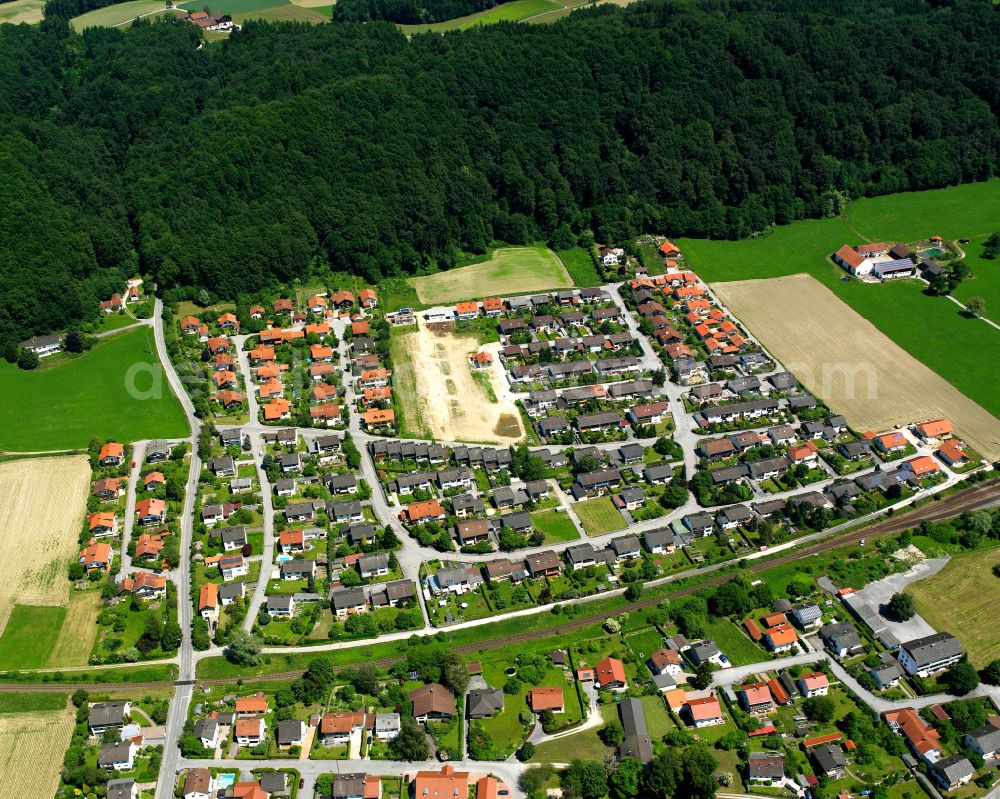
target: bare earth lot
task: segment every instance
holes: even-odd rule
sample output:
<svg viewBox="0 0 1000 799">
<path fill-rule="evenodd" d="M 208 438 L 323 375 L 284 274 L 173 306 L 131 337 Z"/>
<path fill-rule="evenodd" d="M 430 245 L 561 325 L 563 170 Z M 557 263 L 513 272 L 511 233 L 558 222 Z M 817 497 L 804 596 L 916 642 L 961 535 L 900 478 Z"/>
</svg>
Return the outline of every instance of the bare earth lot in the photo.
<svg viewBox="0 0 1000 799">
<path fill-rule="evenodd" d="M 951 420 L 959 436 L 992 461 L 1000 456 L 1000 421 L 914 358 L 810 275 L 801 274 L 778 278 L 712 284 L 712 288 L 720 299 L 748 328 L 801 382 L 835 411 L 844 415 L 851 427 L 859 431 L 870 429 L 877 431 L 923 419 L 944 417 Z M 936 335 L 930 328 L 925 335 Z"/>
<path fill-rule="evenodd" d="M 8 714 L 0 715 L 0 797 L 49 797 L 55 794 L 65 751 L 69 744 L 74 724 L 74 714 L 68 709 L 57 711 Z"/>
<path fill-rule="evenodd" d="M 478 349 L 475 337 L 454 335 L 449 325 L 435 325 L 433 330 L 422 324 L 417 331 L 405 335 L 394 353 L 405 349 L 409 362 L 403 368 L 412 368 L 416 391 L 402 393 L 401 399 L 405 404 L 405 418 L 413 421 L 415 428 L 427 430 L 436 439 L 452 441 L 512 443 L 523 436 L 519 414 L 500 369 L 499 360 L 495 358 L 493 369 L 488 370 L 498 402 L 490 402 L 483 388 L 473 377 L 467 356 Z M 492 350 L 495 357 L 497 345 L 488 345 L 483 349 Z M 401 366 L 394 360 L 396 370 Z"/>
<path fill-rule="evenodd" d="M 75 552 L 89 484 L 90 471 L 87 459 L 81 456 L 17 460 L 0 465 L 0 550 L 8 555 L 0 561 L 0 633 L 6 624 L 14 604 L 31 605 L 67 605 L 69 598 L 69 585 L 65 570 L 67 561 Z"/>
</svg>

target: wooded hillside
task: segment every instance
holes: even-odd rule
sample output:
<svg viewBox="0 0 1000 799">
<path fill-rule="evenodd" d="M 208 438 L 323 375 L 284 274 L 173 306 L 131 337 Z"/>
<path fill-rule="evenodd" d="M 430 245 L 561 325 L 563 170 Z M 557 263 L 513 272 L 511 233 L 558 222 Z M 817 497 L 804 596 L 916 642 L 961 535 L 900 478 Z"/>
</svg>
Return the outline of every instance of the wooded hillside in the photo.
<svg viewBox="0 0 1000 799">
<path fill-rule="evenodd" d="M 481 251 L 493 238 L 516 243 L 548 238 L 561 225 L 611 242 L 642 232 L 738 238 L 777 223 L 835 212 L 843 198 L 987 179 L 998 170 L 1000 7 L 976 0 L 930 5 L 899 0 L 893 10 L 854 0 L 809 3 L 830 10 L 805 13 L 773 3 L 648 0 L 628 8 L 597 7 L 544 27 L 510 24 L 409 40 L 388 23 L 307 25 L 249 23 L 228 41 L 197 50 L 200 33 L 190 24 L 167 21 L 74 34 L 63 20 L 0 31 L 0 345 L 75 323 L 138 268 L 154 276 L 162 288 L 193 286 L 230 296 L 302 274 L 315 256 L 372 280 L 454 262 L 456 250 Z"/>
</svg>

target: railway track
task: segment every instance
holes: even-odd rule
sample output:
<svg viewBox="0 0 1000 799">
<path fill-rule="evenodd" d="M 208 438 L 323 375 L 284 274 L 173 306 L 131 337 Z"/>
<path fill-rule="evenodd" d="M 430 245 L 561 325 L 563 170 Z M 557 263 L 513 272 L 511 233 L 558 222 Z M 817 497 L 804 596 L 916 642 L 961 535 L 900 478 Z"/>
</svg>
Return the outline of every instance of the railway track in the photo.
<svg viewBox="0 0 1000 799">
<path fill-rule="evenodd" d="M 893 515 L 873 524 L 839 534 L 770 560 L 753 561 L 748 567 L 751 572 L 757 573 L 866 539 L 884 538 L 914 527 L 924 520 L 940 521 L 957 516 L 964 512 L 980 509 L 988 503 L 1000 500 L 1000 478 L 995 478 L 911 511 Z M 509 635 L 501 639 L 454 646 L 454 651 L 468 654 L 573 632 L 602 621 L 608 614 L 599 613 L 578 617 L 556 626 Z M 0 683 L 0 692 L 39 692 L 72 691 L 79 688 L 111 691 L 169 687 L 188 684 L 192 681 L 162 681 L 142 683 L 58 683 L 36 684 Z M 683 598 L 702 590 L 720 585 L 733 579 L 733 575 L 726 572 L 667 594 L 638 600 L 621 609 L 630 612 L 650 608 L 663 602 Z M 302 672 L 297 670 L 247 678 L 257 682 L 278 682 L 298 678 Z M 211 686 L 234 684 L 240 678 L 198 679 L 197 684 Z M 399 656 L 371 661 L 384 669 L 403 658 Z"/>
</svg>

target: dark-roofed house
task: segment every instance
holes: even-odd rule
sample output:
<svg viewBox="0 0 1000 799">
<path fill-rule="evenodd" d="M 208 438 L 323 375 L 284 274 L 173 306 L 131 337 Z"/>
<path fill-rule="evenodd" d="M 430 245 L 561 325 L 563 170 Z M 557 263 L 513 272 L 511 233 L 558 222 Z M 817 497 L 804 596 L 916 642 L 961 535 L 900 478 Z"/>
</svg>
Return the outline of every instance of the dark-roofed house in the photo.
<svg viewBox="0 0 1000 799">
<path fill-rule="evenodd" d="M 136 783 L 132 778 L 126 779 L 118 779 L 109 781 L 106 786 L 106 799 L 136 799 L 139 795 L 138 787 Z"/>
<path fill-rule="evenodd" d="M 504 709 L 504 696 L 502 690 L 491 688 L 469 690 L 467 705 L 467 714 L 469 719 L 480 719 L 492 717 Z"/>
<path fill-rule="evenodd" d="M 784 780 L 784 759 L 781 754 L 770 752 L 752 752 L 748 754 L 747 773 L 748 782 L 758 785 L 767 786 L 776 786 Z"/>
<path fill-rule="evenodd" d="M 531 555 L 525 559 L 529 571 L 532 577 L 547 576 L 557 576 L 562 570 L 562 562 L 556 552 L 551 550 L 546 550 L 541 552 Z"/>
<path fill-rule="evenodd" d="M 464 546 L 479 543 L 488 540 L 490 531 L 490 525 L 488 521 L 484 519 L 472 519 L 458 522 L 455 527 L 455 533 L 460 545 Z"/>
<path fill-rule="evenodd" d="M 1000 728 L 991 723 L 987 723 L 982 726 L 968 732 L 964 738 L 964 745 L 984 758 L 995 758 L 1000 748 Z"/>
<path fill-rule="evenodd" d="M 823 744 L 812 749 L 810 753 L 816 771 L 832 779 L 836 779 L 840 777 L 848 763 L 846 756 L 840 747 L 832 744 Z"/>
<path fill-rule="evenodd" d="M 895 685 L 902 676 L 902 671 L 898 664 L 894 659 L 869 669 L 869 672 L 875 681 L 876 685 L 880 690 Z"/>
<path fill-rule="evenodd" d="M 670 482 L 673 476 L 673 469 L 669 463 L 658 463 L 646 466 L 643 470 L 643 478 L 651 485 L 659 485 Z"/>
<path fill-rule="evenodd" d="M 613 539 L 608 546 L 614 553 L 617 559 L 620 560 L 639 557 L 641 550 L 639 539 L 634 535 L 629 534 Z"/>
<path fill-rule="evenodd" d="M 683 516 L 683 525 L 696 536 L 706 536 L 711 534 L 714 528 L 714 521 L 712 516 L 706 512 L 700 512 Z"/>
<path fill-rule="evenodd" d="M 441 684 L 433 683 L 416 688 L 409 696 L 413 706 L 413 716 L 415 720 L 423 722 L 429 719 L 438 719 L 453 718 L 455 710 L 455 695 Z"/>
<path fill-rule="evenodd" d="M 568 562 L 572 569 L 584 568 L 595 565 L 595 551 L 593 545 L 586 543 L 570 546 L 565 550 Z"/>
<path fill-rule="evenodd" d="M 958 639 L 946 632 L 938 632 L 931 635 L 901 643 L 898 657 L 899 663 L 909 674 L 924 677 L 947 668 L 959 661 L 966 652 Z"/>
<path fill-rule="evenodd" d="M 90 706 L 88 713 L 88 728 L 91 735 L 101 736 L 106 730 L 113 729 L 121 730 L 131 709 L 131 704 L 126 701 L 108 701 L 96 703 Z"/>
<path fill-rule="evenodd" d="M 624 741 L 619 746 L 618 752 L 620 757 L 633 757 L 645 765 L 652 760 L 652 744 L 647 729 L 643 706 L 640 700 L 636 698 L 628 698 L 619 703 L 619 711 L 624 732 Z"/>
<path fill-rule="evenodd" d="M 975 769 L 969 759 L 961 755 L 954 755 L 940 760 L 931 765 L 930 772 L 937 782 L 946 790 L 953 790 L 970 782 L 975 774 Z"/>
<path fill-rule="evenodd" d="M 675 550 L 677 541 L 674 533 L 666 528 L 645 532 L 643 538 L 643 542 L 646 549 L 652 554 L 672 554 Z"/>
</svg>

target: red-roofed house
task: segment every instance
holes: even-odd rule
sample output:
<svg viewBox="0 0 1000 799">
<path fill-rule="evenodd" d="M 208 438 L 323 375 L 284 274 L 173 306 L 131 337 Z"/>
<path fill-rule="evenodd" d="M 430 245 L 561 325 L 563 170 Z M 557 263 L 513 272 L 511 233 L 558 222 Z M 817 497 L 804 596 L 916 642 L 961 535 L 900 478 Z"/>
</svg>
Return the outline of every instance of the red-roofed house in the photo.
<svg viewBox="0 0 1000 799">
<path fill-rule="evenodd" d="M 536 687 L 530 690 L 528 697 L 529 704 L 533 712 L 539 713 L 545 710 L 551 710 L 557 713 L 562 713 L 564 710 L 564 704 L 563 691 L 561 687 Z"/>
<path fill-rule="evenodd" d="M 364 288 L 359 293 L 360 303 L 363 308 L 371 308 L 377 306 L 377 296 L 375 291 L 369 288 Z"/>
<path fill-rule="evenodd" d="M 79 557 L 79 561 L 84 567 L 86 571 L 98 570 L 109 571 L 113 558 L 113 549 L 106 543 L 98 543 L 93 540 L 82 550 Z"/>
<path fill-rule="evenodd" d="M 829 681 L 825 673 L 819 671 L 803 675 L 798 679 L 797 684 L 800 692 L 804 697 L 823 696 L 827 694 L 829 690 Z"/>
<path fill-rule="evenodd" d="M 752 714 L 765 714 L 774 710 L 774 701 L 767 684 L 763 682 L 743 685 L 739 694 L 740 703 L 746 711 Z"/>
<path fill-rule="evenodd" d="M 99 462 L 103 465 L 120 465 L 124 456 L 124 448 L 122 444 L 115 442 L 108 442 L 102 446 L 98 456 Z"/>
<path fill-rule="evenodd" d="M 924 477 L 940 471 L 938 464 L 929 456 L 923 455 L 908 460 L 903 464 L 903 468 L 907 468 L 917 478 Z"/>
<path fill-rule="evenodd" d="M 797 641 L 797 636 L 795 632 L 791 627 L 786 625 L 769 629 L 765 631 L 764 640 L 770 651 L 777 652 L 787 651 L 793 648 Z"/>
<path fill-rule="evenodd" d="M 873 266 L 873 262 L 868 258 L 860 254 L 853 248 L 845 244 L 833 256 L 834 261 L 840 265 L 851 274 L 861 276 L 867 275 L 871 273 Z"/>
<path fill-rule="evenodd" d="M 943 439 L 953 436 L 953 428 L 950 422 L 946 419 L 935 419 L 916 424 L 914 427 L 915 432 L 924 440 L 933 439 Z"/>
<path fill-rule="evenodd" d="M 936 453 L 944 462 L 953 467 L 961 467 L 967 465 L 970 461 L 968 456 L 959 444 L 953 441 L 948 441 L 939 448 Z"/>
<path fill-rule="evenodd" d="M 619 691 L 625 690 L 628 686 L 623 662 L 615 658 L 607 657 L 594 666 L 595 680 L 599 689 L 609 689 Z"/>
<path fill-rule="evenodd" d="M 684 712 L 692 726 L 698 728 L 720 724 L 724 721 L 719 700 L 713 696 L 708 697 L 688 699 L 684 707 Z"/>
</svg>

